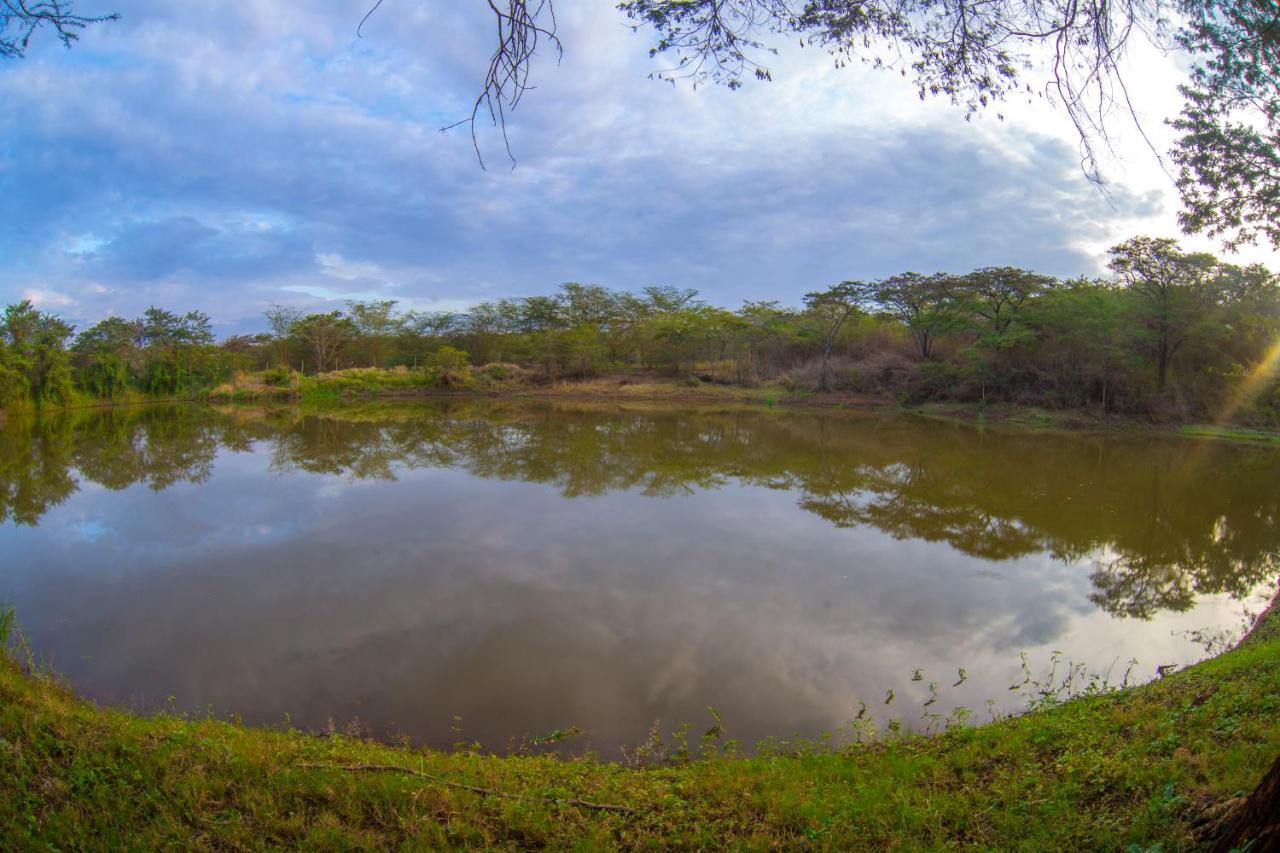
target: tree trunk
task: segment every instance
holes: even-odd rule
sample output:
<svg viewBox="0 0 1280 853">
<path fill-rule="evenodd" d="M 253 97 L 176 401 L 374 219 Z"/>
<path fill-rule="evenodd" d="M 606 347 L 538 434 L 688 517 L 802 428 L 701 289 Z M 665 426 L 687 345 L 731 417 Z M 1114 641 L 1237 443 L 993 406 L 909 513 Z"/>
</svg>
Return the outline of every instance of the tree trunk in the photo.
<svg viewBox="0 0 1280 853">
<path fill-rule="evenodd" d="M 1167 370 L 1169 360 L 1166 341 L 1162 336 L 1158 358 L 1158 391 L 1163 392 L 1166 386 Z"/>
<path fill-rule="evenodd" d="M 916 347 L 916 351 L 920 355 L 921 359 L 927 359 L 927 340 L 923 331 L 917 328 L 911 327 L 910 332 Z"/>
<path fill-rule="evenodd" d="M 1226 821 L 1223 829 L 1210 848 L 1210 853 L 1228 853 L 1233 850 L 1247 850 L 1251 853 L 1280 853 L 1280 758 L 1277 758 L 1256 789 Z"/>
<path fill-rule="evenodd" d="M 824 348 L 823 359 L 820 375 L 819 386 L 818 390 L 821 392 L 827 392 L 827 376 L 829 359 L 833 341 L 828 340 Z"/>
</svg>

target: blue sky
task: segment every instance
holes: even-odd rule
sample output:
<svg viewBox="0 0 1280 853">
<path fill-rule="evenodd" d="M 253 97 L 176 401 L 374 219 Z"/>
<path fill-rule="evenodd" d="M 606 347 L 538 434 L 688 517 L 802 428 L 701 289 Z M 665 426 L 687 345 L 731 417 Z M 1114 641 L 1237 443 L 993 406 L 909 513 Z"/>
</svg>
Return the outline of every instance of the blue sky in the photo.
<svg viewBox="0 0 1280 853">
<path fill-rule="evenodd" d="M 1016 264 L 1059 275 L 1102 272 L 1105 247 L 1138 232 L 1176 236 L 1176 196 L 1157 159 L 1133 132 L 1123 133 L 1105 166 L 1110 188 L 1105 196 L 1085 180 L 1075 139 L 1062 116 L 1038 99 L 974 121 L 944 103 L 920 103 L 908 81 L 859 68 L 837 70 L 819 51 L 784 50 L 774 63 L 777 81 L 736 90 L 654 82 L 646 35 L 631 32 L 607 0 L 558 0 L 566 57 L 539 61 L 533 90 L 508 125 L 518 164 L 510 169 L 495 131 L 479 134 L 490 170 L 479 169 L 466 130 L 441 134 L 438 128 L 467 114 L 488 58 L 492 21 L 485 3 L 387 0 L 356 39 L 368 0 L 208 3 L 191 0 L 80 0 L 77 12 L 120 11 L 121 21 L 91 29 L 71 52 L 44 38 L 24 60 L 0 63 L 0 301 L 28 298 L 83 325 L 111 313 L 135 315 L 150 305 L 208 311 L 221 332 L 260 328 L 262 310 L 276 301 L 321 309 L 368 297 L 399 299 L 405 307 L 458 309 L 479 300 L 547 292 L 566 280 L 629 289 L 658 284 L 696 288 L 719 305 L 769 297 L 795 304 L 805 292 L 840 279 L 878 277 L 907 269 L 963 271 L 988 264 Z M 1144 49 L 1133 62 L 1133 88 L 1158 148 L 1168 139 L 1159 119 L 1176 110 L 1177 62 Z"/>
</svg>

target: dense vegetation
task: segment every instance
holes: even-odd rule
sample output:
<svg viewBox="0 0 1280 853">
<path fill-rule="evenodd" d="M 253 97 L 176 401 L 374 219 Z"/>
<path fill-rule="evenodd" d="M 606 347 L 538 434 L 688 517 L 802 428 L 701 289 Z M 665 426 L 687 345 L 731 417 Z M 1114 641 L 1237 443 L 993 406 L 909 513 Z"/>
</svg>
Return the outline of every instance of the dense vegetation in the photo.
<svg viewBox="0 0 1280 853">
<path fill-rule="evenodd" d="M 976 728 L 953 723 L 934 736 L 913 735 L 898 727 L 878 736 L 855 720 L 841 735 L 822 742 L 776 742 L 750 758 L 738 754 L 717 725 L 695 742 L 657 732 L 629 765 L 532 753 L 498 757 L 461 744 L 452 753 L 387 746 L 341 735 L 315 736 L 290 728 L 267 730 L 168 713 L 146 718 L 80 701 L 21 654 L 0 658 L 0 826 L 0 836 L 19 849 L 159 848 L 242 849 L 442 849 L 446 848 L 683 849 L 702 847 L 864 849 L 1185 849 L 1212 836 L 1230 799 L 1255 789 L 1280 747 L 1280 633 L 1272 615 L 1237 649 L 1148 685 L 1116 691 L 1087 686 L 1071 701 L 1059 701 L 1073 690 L 1064 679 L 1035 680 L 1036 712 Z M 0 642 L 9 635 L 12 619 L 0 613 Z"/>
<path fill-rule="evenodd" d="M 228 347 L 215 345 L 209 317 L 197 310 L 181 316 L 153 307 L 135 321 L 111 316 L 73 337 L 74 327 L 59 317 L 36 309 L 28 300 L 8 307 L 0 320 L 0 407 L 21 407 L 25 404 L 67 406 L 84 399 L 121 400 L 139 394 L 155 397 L 179 397 L 203 390 L 231 376 L 237 361 Z"/>
<path fill-rule="evenodd" d="M 270 331 L 213 342 L 208 317 L 196 311 L 180 316 L 153 307 L 136 321 L 111 317 L 73 336 L 70 325 L 25 303 L 9 307 L 0 326 L 0 403 L 68 404 L 79 395 L 114 400 L 137 392 L 155 397 L 184 396 L 211 389 L 242 371 L 258 371 L 264 386 L 296 390 L 300 376 L 353 368 L 398 368 L 400 374 L 379 374 L 381 383 L 466 388 L 482 378 L 536 382 L 644 371 L 729 384 L 779 383 L 793 389 L 839 390 L 908 400 L 1000 401 L 1164 417 L 1233 419 L 1264 424 L 1280 421 L 1280 287 L 1275 276 L 1261 266 L 1236 266 L 1207 254 L 1182 252 L 1172 239 L 1135 238 L 1111 249 L 1112 278 L 1059 280 L 1016 268 L 992 266 L 963 275 L 905 273 L 875 282 L 847 281 L 807 295 L 801 307 L 750 301 L 735 311 L 708 305 L 694 291 L 655 286 L 636 294 L 571 283 L 551 295 L 479 303 L 464 313 L 398 311 L 394 300 L 352 302 L 347 310 L 308 314 L 278 305 L 266 312 Z"/>
</svg>

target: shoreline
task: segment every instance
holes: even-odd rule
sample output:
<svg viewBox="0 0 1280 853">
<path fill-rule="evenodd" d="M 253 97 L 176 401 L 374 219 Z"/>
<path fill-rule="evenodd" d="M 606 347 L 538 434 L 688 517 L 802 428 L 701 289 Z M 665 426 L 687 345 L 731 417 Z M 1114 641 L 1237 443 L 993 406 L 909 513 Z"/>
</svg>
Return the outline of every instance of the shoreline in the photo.
<svg viewBox="0 0 1280 853">
<path fill-rule="evenodd" d="M 750 756 L 727 752 L 708 734 L 703 757 L 625 764 L 543 754 L 492 755 L 464 747 L 450 752 L 387 745 L 338 734 L 323 735 L 166 713 L 144 717 L 79 698 L 56 678 L 10 654 L 0 664 L 0 790 L 0 834 L 24 845 L 152 847 L 178 845 L 263 849 L 275 847 L 407 847 L 411 849 L 494 847 L 686 848 L 699 846 L 985 848 L 1020 843 L 1036 848 L 1112 849 L 1160 843 L 1177 850 L 1206 840 L 1204 822 L 1253 789 L 1280 751 L 1280 592 L 1239 642 L 1218 655 L 1143 685 L 1069 699 L 980 726 L 958 726 L 930 735 L 890 735 L 837 747 L 798 741 Z"/>
<path fill-rule="evenodd" d="M 1280 429 L 1194 421 L 1156 421 L 1130 415 L 1099 414 L 1083 410 L 1062 410 L 1015 404 L 933 401 L 909 405 L 891 397 L 849 393 L 786 389 L 780 386 L 751 387 L 710 383 L 693 384 L 673 379 L 632 379 L 613 377 L 593 380 L 563 381 L 543 386 L 530 384 L 455 389 L 437 388 L 416 384 L 397 386 L 372 385 L 316 395 L 283 388 L 238 389 L 235 393 L 206 392 L 189 396 L 165 398 L 138 397 L 121 400 L 90 400 L 51 410 L 59 412 L 161 404 L 268 404 L 322 409 L 379 402 L 408 403 L 453 400 L 589 403 L 608 405 L 644 404 L 703 411 L 709 408 L 726 407 L 767 410 L 895 413 L 972 427 L 1035 432 L 1050 432 L 1159 435 L 1280 447 Z M 24 409 L 11 412 L 0 408 L 0 425 L 13 418 L 40 415 L 40 409 Z"/>
</svg>

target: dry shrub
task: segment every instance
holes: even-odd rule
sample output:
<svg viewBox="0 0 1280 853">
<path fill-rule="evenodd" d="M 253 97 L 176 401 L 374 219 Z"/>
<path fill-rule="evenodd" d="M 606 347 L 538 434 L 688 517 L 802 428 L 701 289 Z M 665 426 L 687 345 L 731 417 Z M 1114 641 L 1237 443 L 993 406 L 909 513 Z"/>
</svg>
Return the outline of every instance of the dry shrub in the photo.
<svg viewBox="0 0 1280 853">
<path fill-rule="evenodd" d="M 487 383 L 504 385 L 513 384 L 522 385 L 530 383 L 537 372 L 513 363 L 501 362 L 491 362 L 477 369 L 477 374 Z"/>
<path fill-rule="evenodd" d="M 871 350 L 865 357 L 854 360 L 841 360 L 838 364 L 838 381 L 849 390 L 864 393 L 896 395 L 909 386 L 919 369 L 919 365 L 895 349 Z"/>
<path fill-rule="evenodd" d="M 828 386 L 830 390 L 879 395 L 898 395 L 912 386 L 920 369 L 919 365 L 896 350 L 869 351 L 863 358 L 834 357 L 828 366 Z M 814 389 L 818 387 L 822 363 L 821 358 L 813 358 L 780 374 L 779 381 L 786 387 L 793 390 Z"/>
</svg>

